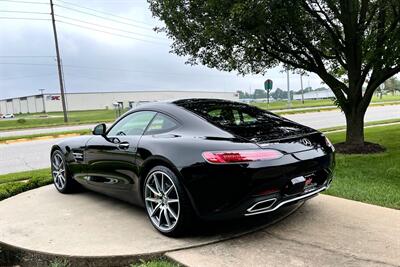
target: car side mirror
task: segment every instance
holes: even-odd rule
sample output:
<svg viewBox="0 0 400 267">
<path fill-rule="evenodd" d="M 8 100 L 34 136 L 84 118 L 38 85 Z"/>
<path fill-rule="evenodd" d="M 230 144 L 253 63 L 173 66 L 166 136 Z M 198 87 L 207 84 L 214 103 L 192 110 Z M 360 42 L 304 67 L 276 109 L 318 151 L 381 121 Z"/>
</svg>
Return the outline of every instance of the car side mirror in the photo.
<svg viewBox="0 0 400 267">
<path fill-rule="evenodd" d="M 106 131 L 106 126 L 103 122 L 102 124 L 100 124 L 94 127 L 93 131 L 92 132 L 93 135 L 103 135 L 101 136 L 105 135 Z"/>
</svg>

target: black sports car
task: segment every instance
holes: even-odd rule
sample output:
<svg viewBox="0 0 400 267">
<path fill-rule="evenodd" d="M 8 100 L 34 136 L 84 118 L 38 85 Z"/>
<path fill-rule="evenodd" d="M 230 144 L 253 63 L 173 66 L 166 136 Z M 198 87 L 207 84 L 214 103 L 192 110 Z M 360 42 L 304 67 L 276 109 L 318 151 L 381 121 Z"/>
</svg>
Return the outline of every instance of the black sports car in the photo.
<svg viewBox="0 0 400 267">
<path fill-rule="evenodd" d="M 163 234 L 172 236 L 180 234 L 190 225 L 189 221 L 194 218 L 199 218 L 211 220 L 256 215 L 274 211 L 283 206 L 313 197 L 330 185 L 333 175 L 334 161 L 334 149 L 331 143 L 322 133 L 271 113 L 249 105 L 224 100 L 200 99 L 188 99 L 165 103 L 154 103 L 146 104 L 125 113 L 107 130 L 105 123 L 95 127 L 92 136 L 84 136 L 68 139 L 53 146 L 51 152 L 52 172 L 55 186 L 60 192 L 65 193 L 72 191 L 80 184 L 87 188 L 145 207 L 151 222 L 155 228 Z"/>
</svg>

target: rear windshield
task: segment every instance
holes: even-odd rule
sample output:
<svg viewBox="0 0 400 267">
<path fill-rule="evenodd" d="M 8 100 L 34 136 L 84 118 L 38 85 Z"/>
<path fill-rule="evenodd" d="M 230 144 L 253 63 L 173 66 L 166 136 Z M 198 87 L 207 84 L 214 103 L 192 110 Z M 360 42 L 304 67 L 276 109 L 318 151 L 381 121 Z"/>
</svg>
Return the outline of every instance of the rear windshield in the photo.
<svg viewBox="0 0 400 267">
<path fill-rule="evenodd" d="M 222 101 L 198 102 L 194 101 L 192 102 L 186 101 L 184 102 L 176 102 L 176 104 L 202 117 L 211 123 L 239 136 L 249 138 L 254 138 L 258 135 L 267 135 L 272 138 L 278 138 L 311 132 L 315 130 L 300 125 L 261 109 L 248 105 L 234 102 Z"/>
</svg>

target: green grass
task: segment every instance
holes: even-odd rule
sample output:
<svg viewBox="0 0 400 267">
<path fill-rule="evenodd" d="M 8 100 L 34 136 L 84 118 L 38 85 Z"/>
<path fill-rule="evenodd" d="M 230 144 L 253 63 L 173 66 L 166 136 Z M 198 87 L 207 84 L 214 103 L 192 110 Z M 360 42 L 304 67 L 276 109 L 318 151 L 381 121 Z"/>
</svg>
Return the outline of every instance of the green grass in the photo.
<svg viewBox="0 0 400 267">
<path fill-rule="evenodd" d="M 377 121 L 365 122 L 364 126 L 377 126 L 383 124 L 398 123 L 400 122 L 400 118 L 397 118 L 393 119 L 381 120 Z M 346 125 L 341 125 L 343 126 L 338 126 L 325 128 L 319 129 L 317 130 L 324 132 L 329 132 L 334 131 L 345 130 L 346 129 Z"/>
<path fill-rule="evenodd" d="M 63 114 L 60 112 L 53 112 L 47 113 L 48 117 L 43 117 L 44 114 L 32 114 L 18 115 L 16 120 L 0 120 L 0 131 L 31 128 L 48 127 L 59 126 L 64 125 L 74 125 L 105 122 L 110 122 L 116 119 L 115 110 L 103 110 L 76 111 L 69 112 L 69 123 L 65 124 L 63 118 Z M 24 119 L 25 122 L 18 121 Z"/>
<path fill-rule="evenodd" d="M 91 134 L 91 131 L 89 130 L 74 130 L 70 131 L 64 131 L 53 133 L 47 133 L 28 135 L 14 136 L 0 137 L 0 143 L 3 142 L 10 140 L 27 139 L 32 139 L 45 136 L 50 136 L 56 138 L 61 135 L 70 134 L 75 134 L 84 135 Z"/>
<path fill-rule="evenodd" d="M 365 130 L 367 141 L 378 143 L 388 148 L 386 152 L 378 154 L 364 155 L 347 155 L 337 154 L 336 178 L 333 182 L 331 188 L 325 193 L 335 196 L 396 209 L 400 209 L 400 125 L 392 125 L 373 128 L 369 128 Z M 334 144 L 343 141 L 345 132 L 327 134 Z"/>
<path fill-rule="evenodd" d="M 52 183 L 52 179 L 50 173 L 50 169 L 40 169 L 42 170 L 29 171 L 17 173 L 8 174 L 4 175 L 0 175 L 0 200 L 2 200 L 20 193 L 45 185 Z"/>
<path fill-rule="evenodd" d="M 158 259 L 147 261 L 143 261 L 139 263 L 132 264 L 128 267 L 180 267 L 181 265 L 172 262 L 166 259 L 160 258 L 162 259 Z"/>
<path fill-rule="evenodd" d="M 327 99 L 325 100 L 305 100 L 304 104 L 299 100 L 293 100 L 291 104 L 292 104 L 292 108 L 305 108 L 314 107 L 331 106 L 335 107 L 335 106 L 332 100 Z M 251 103 L 254 105 L 261 108 L 271 110 L 287 109 L 288 108 L 287 103 L 287 101 L 277 101 L 269 104 L 269 106 L 267 109 L 267 103 Z M 400 101 L 400 96 L 385 95 L 381 99 L 377 97 L 373 97 L 372 102 L 372 104 L 377 102 L 381 102 Z M 315 109 L 314 112 L 316 111 L 320 111 L 319 109 Z"/>
</svg>

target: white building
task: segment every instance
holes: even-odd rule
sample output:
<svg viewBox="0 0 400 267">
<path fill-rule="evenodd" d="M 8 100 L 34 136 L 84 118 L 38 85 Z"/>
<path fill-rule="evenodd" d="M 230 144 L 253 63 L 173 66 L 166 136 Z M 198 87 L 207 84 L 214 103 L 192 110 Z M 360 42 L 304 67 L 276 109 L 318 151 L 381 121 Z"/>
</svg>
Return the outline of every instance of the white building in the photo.
<svg viewBox="0 0 400 267">
<path fill-rule="evenodd" d="M 327 90 L 314 91 L 310 92 L 304 93 L 304 99 L 307 100 L 326 99 L 331 99 L 335 97 L 335 96 L 332 91 L 327 89 Z M 302 95 L 300 94 L 294 94 L 293 96 L 293 100 L 300 100 L 302 99 Z"/>
<path fill-rule="evenodd" d="M 158 101 L 179 99 L 186 98 L 215 98 L 231 100 L 239 100 L 237 92 L 185 91 L 124 91 L 120 92 L 92 92 L 70 93 L 66 94 L 67 109 L 70 111 L 87 110 L 113 109 L 113 103 L 119 103 L 123 108 L 132 107 L 141 102 Z M 4 114 L 8 113 L 12 113 L 16 114 L 23 113 L 54 112 L 62 111 L 61 95 L 58 92 L 53 94 L 35 95 L 0 100 L 0 113 Z"/>
</svg>

